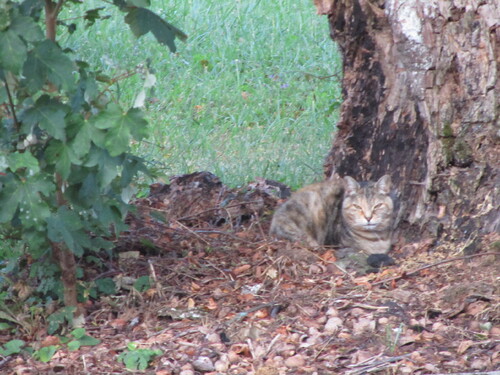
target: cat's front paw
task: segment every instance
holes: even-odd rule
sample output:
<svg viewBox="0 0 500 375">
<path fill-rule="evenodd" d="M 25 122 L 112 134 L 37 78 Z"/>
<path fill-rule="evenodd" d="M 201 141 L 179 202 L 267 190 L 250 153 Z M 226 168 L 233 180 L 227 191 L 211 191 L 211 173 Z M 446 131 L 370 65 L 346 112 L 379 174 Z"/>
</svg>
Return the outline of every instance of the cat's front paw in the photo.
<svg viewBox="0 0 500 375">
<path fill-rule="evenodd" d="M 395 262 L 389 255 L 380 253 L 382 254 L 370 254 L 366 260 L 368 265 L 373 268 L 377 269 L 384 266 L 388 266 L 395 265 Z"/>
</svg>

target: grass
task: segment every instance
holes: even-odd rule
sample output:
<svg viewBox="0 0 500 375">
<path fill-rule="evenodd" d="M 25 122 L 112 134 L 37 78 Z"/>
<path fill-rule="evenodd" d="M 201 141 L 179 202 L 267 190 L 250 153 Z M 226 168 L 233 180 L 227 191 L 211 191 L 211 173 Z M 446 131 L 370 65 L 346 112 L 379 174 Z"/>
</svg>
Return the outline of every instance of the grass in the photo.
<svg viewBox="0 0 500 375">
<path fill-rule="evenodd" d="M 174 55 L 165 47 L 157 44 L 152 35 L 135 40 L 119 13 L 110 9 L 106 13 L 118 16 L 98 22 L 97 27 L 85 28 L 79 27 L 74 34 L 62 33 L 59 39 L 62 45 L 72 47 L 78 55 L 102 68 L 107 74 L 115 76 L 137 66 L 148 66 L 158 80 L 150 95 L 146 110 L 151 127 L 151 138 L 134 146 L 136 151 L 165 176 L 204 170 L 210 171 L 232 186 L 242 185 L 258 177 L 274 179 L 295 187 L 322 179 L 322 163 L 330 147 L 341 98 L 340 85 L 341 57 L 330 37 L 326 18 L 317 16 L 311 0 L 283 1 L 198 0 L 153 1 L 153 10 L 189 35 L 187 43 L 177 41 L 178 51 Z M 120 83 L 118 92 L 122 103 L 130 107 L 143 84 L 143 77 L 138 74 Z M 102 2 L 88 0 L 85 6 L 73 7 L 69 17 L 74 17 L 93 6 L 102 6 Z"/>
</svg>

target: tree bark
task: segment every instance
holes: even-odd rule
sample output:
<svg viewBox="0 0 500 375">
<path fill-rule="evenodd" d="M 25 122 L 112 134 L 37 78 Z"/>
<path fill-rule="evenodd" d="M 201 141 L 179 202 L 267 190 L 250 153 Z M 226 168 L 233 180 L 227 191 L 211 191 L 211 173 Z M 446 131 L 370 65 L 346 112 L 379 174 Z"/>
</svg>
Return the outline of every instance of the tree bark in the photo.
<svg viewBox="0 0 500 375">
<path fill-rule="evenodd" d="M 446 235 L 447 239 L 468 241 L 472 252 L 483 234 L 500 231 L 500 135 L 499 106 L 500 0 L 494 0 L 319 0 L 315 0 L 319 13 L 328 15 L 332 38 L 339 44 L 344 60 L 343 92 L 344 98 L 337 132 L 330 152 L 325 162 L 325 174 L 330 175 L 332 171 L 371 181 L 389 172 L 401 196 L 401 204 L 398 213 L 401 233 L 410 240 L 423 232 L 414 228 L 426 228 L 433 236 Z"/>
</svg>

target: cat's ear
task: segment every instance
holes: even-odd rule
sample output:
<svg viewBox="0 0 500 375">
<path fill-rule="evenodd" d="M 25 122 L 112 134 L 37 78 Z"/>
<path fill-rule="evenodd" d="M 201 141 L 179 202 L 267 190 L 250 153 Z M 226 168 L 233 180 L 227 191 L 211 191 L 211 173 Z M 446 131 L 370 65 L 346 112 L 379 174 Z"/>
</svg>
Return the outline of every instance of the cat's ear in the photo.
<svg viewBox="0 0 500 375">
<path fill-rule="evenodd" d="M 375 185 L 375 188 L 382 194 L 389 194 L 391 189 L 391 177 L 388 175 L 384 175 L 379 179 Z"/>
<path fill-rule="evenodd" d="M 360 188 L 360 186 L 358 182 L 353 178 L 349 176 L 345 176 L 344 179 L 344 186 L 346 195 L 349 195 L 357 193 Z"/>
</svg>

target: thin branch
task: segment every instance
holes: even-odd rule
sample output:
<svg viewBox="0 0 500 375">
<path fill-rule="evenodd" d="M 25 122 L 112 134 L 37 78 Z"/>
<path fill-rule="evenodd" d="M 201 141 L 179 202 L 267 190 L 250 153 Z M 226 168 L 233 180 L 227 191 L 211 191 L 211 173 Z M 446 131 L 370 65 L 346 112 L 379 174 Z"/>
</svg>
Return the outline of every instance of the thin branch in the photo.
<svg viewBox="0 0 500 375">
<path fill-rule="evenodd" d="M 489 252 L 459 257 L 444 260 L 424 266 L 398 276 L 376 282 L 371 285 L 377 285 L 404 278 L 404 277 L 411 276 L 417 274 L 421 271 L 430 268 L 455 261 L 464 260 L 476 257 L 490 255 L 499 255 L 499 252 L 492 251 L 494 252 Z"/>
<path fill-rule="evenodd" d="M 208 245 L 210 245 L 210 243 L 201 236 L 194 231 L 189 228 L 183 224 L 178 221 L 179 220 L 174 220 L 176 223 L 184 229 L 191 233 L 198 238 L 203 242 Z"/>
<path fill-rule="evenodd" d="M 19 123 L 17 118 L 14 104 L 10 90 L 6 79 L 3 80 L 7 94 L 10 108 L 11 112 L 13 118 L 16 131 L 20 130 L 19 129 Z"/>
<path fill-rule="evenodd" d="M 128 78 L 138 73 L 135 71 L 128 71 L 126 72 L 121 74 L 111 79 L 109 83 L 107 83 L 107 85 L 98 95 L 96 100 L 99 100 L 105 93 L 109 91 L 110 87 L 111 87 L 115 84 L 121 80 L 127 79 Z"/>
<path fill-rule="evenodd" d="M 60 11 L 66 0 L 59 0 L 57 4 L 54 9 L 54 12 L 56 16 L 57 16 L 57 15 Z"/>
</svg>

